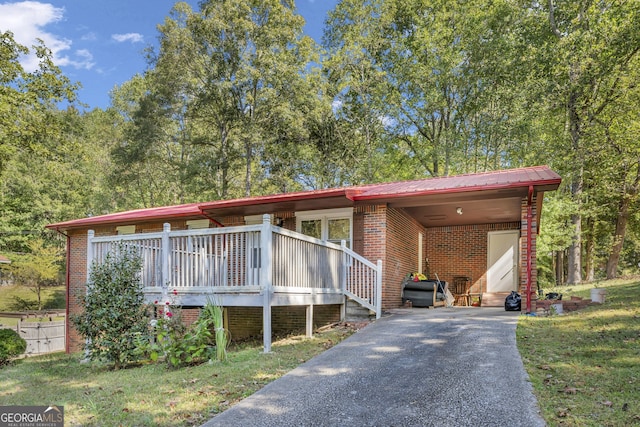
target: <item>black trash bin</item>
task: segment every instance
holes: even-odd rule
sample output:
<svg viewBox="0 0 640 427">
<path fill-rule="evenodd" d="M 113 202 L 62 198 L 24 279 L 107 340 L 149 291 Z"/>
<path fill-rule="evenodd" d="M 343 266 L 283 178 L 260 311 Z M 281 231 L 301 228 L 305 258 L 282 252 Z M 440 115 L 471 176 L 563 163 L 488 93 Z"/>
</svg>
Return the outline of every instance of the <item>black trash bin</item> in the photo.
<svg viewBox="0 0 640 427">
<path fill-rule="evenodd" d="M 505 300 L 505 311 L 521 311 L 521 296 L 515 291 L 511 291 L 510 295 L 507 296 Z"/>
</svg>

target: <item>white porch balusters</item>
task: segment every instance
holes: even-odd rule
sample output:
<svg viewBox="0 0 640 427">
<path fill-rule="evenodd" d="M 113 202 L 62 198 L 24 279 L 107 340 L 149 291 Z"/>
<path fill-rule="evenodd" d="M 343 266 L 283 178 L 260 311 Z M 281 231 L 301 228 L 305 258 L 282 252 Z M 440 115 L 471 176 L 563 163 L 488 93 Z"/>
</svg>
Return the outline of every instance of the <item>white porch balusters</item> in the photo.
<svg viewBox="0 0 640 427">
<path fill-rule="evenodd" d="M 93 245 L 92 241 L 95 236 L 94 230 L 88 230 L 87 237 L 87 242 L 86 255 L 87 253 L 86 262 L 87 262 L 86 267 L 86 277 L 88 283 L 89 281 L 94 255 L 93 250 Z"/>
<path fill-rule="evenodd" d="M 273 270 L 272 266 L 273 254 L 273 241 L 271 221 L 270 215 L 264 214 L 263 219 L 260 236 L 260 283 L 264 298 L 263 303 L 263 330 L 264 352 L 268 354 L 271 350 L 272 329 L 271 320 L 271 306 L 273 279 Z"/>
<path fill-rule="evenodd" d="M 377 265 L 376 288 L 376 319 L 379 319 L 381 317 L 382 309 L 382 260 L 377 260 Z"/>
</svg>

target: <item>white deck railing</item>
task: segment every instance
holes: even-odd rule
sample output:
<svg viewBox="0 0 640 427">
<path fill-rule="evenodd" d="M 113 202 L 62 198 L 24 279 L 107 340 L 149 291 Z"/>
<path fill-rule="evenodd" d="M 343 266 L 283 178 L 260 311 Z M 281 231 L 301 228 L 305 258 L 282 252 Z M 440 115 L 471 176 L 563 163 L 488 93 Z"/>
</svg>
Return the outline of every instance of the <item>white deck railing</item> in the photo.
<svg viewBox="0 0 640 427">
<path fill-rule="evenodd" d="M 169 224 L 165 224 L 163 232 L 95 237 L 93 231 L 89 231 L 87 251 L 87 272 L 94 263 L 100 263 L 110 251 L 116 251 L 122 248 L 133 249 L 142 259 L 141 281 L 146 291 L 167 292 L 174 289 L 183 292 L 195 291 L 209 294 L 250 292 L 315 294 L 320 293 L 342 293 L 375 312 L 378 318 L 381 313 L 381 295 L 382 273 L 381 260 L 376 265 L 344 246 L 340 246 L 271 225 L 266 216 L 264 224 L 257 225 L 190 230 L 171 231 Z"/>
</svg>

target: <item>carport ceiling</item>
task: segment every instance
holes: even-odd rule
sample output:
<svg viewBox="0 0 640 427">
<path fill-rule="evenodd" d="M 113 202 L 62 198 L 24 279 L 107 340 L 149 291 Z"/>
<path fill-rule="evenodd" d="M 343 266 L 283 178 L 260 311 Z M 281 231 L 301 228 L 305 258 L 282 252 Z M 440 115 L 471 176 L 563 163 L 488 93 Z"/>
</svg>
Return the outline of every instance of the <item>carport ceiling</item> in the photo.
<svg viewBox="0 0 640 427">
<path fill-rule="evenodd" d="M 526 192 L 519 189 L 511 189 L 495 191 L 481 191 L 469 193 L 460 193 L 449 195 L 435 195 L 418 198 L 400 200 L 390 203 L 390 207 L 403 209 L 425 227 L 452 226 L 457 225 L 486 224 L 508 222 L 521 220 L 521 205 L 523 197 L 526 197 Z"/>
</svg>

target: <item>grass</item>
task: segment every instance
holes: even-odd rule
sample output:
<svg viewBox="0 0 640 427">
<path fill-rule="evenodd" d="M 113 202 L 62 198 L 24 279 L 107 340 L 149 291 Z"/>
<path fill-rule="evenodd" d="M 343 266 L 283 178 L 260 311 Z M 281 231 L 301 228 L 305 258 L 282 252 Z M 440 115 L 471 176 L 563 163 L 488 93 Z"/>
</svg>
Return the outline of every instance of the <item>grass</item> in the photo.
<svg viewBox="0 0 640 427">
<path fill-rule="evenodd" d="M 349 328 L 340 327 L 317 333 L 310 340 L 300 335 L 273 342 L 272 353 L 263 354 L 261 344 L 247 345 L 230 349 L 227 362 L 216 362 L 174 370 L 167 369 L 163 364 L 147 365 L 114 371 L 103 365 L 80 363 L 80 355 L 55 354 L 25 359 L 0 370 L 0 405 L 63 405 L 65 412 L 65 425 L 74 426 L 126 425 L 147 426 L 181 426 L 198 425 L 261 388 L 307 360 L 346 338 L 354 331 Z"/>
<path fill-rule="evenodd" d="M 549 426 L 615 426 L 640 424 L 640 283 L 637 279 L 600 282 L 596 286 L 607 290 L 605 303 L 559 316 L 539 317 L 521 316 L 517 330 L 518 346 L 538 400 L 544 418 Z M 563 293 L 565 299 L 571 295 L 588 297 L 594 284 L 559 288 L 550 291 Z"/>
</svg>

